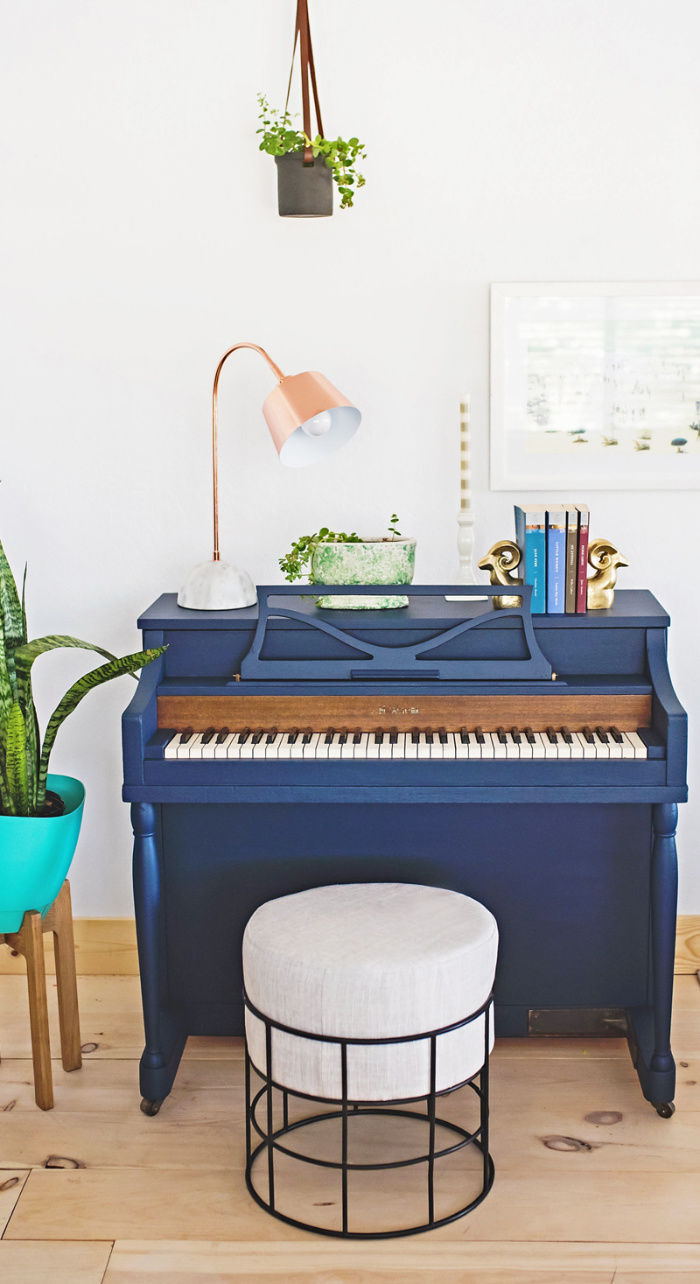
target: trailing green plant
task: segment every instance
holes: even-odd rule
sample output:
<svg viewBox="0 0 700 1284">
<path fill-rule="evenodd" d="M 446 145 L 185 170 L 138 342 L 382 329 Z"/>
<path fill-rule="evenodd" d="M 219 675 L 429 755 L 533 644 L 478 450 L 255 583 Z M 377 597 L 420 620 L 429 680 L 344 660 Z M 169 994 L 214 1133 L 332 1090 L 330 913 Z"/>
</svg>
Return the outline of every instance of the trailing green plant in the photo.
<svg viewBox="0 0 700 1284">
<path fill-rule="evenodd" d="M 49 759 L 60 725 L 91 689 L 122 674 L 133 673 L 158 657 L 166 648 L 155 648 L 118 658 L 102 648 L 71 636 L 51 635 L 28 641 L 25 602 L 26 567 L 21 598 L 3 548 L 0 542 L 0 814 L 15 816 L 38 816 L 44 811 Z M 94 651 L 109 661 L 84 675 L 68 689 L 49 719 L 41 746 L 38 722 L 31 689 L 31 674 L 33 663 L 40 655 L 59 648 L 78 648 Z"/>
<path fill-rule="evenodd" d="M 292 582 L 307 574 L 310 583 L 314 583 L 312 564 L 313 554 L 318 545 L 324 543 L 359 543 L 366 542 L 355 532 L 348 534 L 344 532 L 336 533 L 323 526 L 316 534 L 301 536 L 293 543 L 289 552 L 279 559 L 279 564 L 287 581 Z M 392 541 L 401 536 L 397 526 L 399 518 L 395 513 L 391 515 L 389 527 Z"/>
<path fill-rule="evenodd" d="M 307 146 L 311 147 L 315 159 L 320 157 L 331 171 L 341 196 L 341 209 L 352 207 L 355 190 L 365 185 L 365 179 L 356 169 L 356 162 L 367 157 L 363 145 L 355 136 L 346 141 L 339 137 L 333 140 L 317 135 L 312 139 L 294 125 L 292 116 L 286 108 L 284 113 L 270 107 L 264 95 L 258 94 L 260 109 L 259 118 L 263 125 L 256 132 L 263 136 L 258 149 L 274 157 L 298 151 Z"/>
</svg>

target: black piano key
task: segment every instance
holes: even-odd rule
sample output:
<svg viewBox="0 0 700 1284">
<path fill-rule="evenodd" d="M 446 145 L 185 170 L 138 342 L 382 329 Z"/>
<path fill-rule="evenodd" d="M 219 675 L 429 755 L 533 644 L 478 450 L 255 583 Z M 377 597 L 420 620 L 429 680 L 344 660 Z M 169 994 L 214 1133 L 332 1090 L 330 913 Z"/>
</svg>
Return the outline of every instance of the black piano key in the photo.
<svg viewBox="0 0 700 1284">
<path fill-rule="evenodd" d="M 466 727 L 462 727 L 459 732 L 461 744 L 470 744 L 470 738 L 469 733 Z"/>
<path fill-rule="evenodd" d="M 524 728 L 524 733 L 529 744 L 536 744 L 536 739 L 535 734 L 533 730 L 530 726 Z"/>
<path fill-rule="evenodd" d="M 499 742 L 503 744 L 507 744 L 507 737 L 504 726 L 498 727 L 496 732 Z"/>
<path fill-rule="evenodd" d="M 215 734 L 215 728 L 210 726 L 205 732 L 202 737 L 201 744 L 206 744 L 210 743 Z"/>
<path fill-rule="evenodd" d="M 609 730 L 615 742 L 620 744 L 623 743 L 623 738 L 622 734 L 617 727 L 611 726 Z"/>
<path fill-rule="evenodd" d="M 563 739 L 565 743 L 570 745 L 573 744 L 573 737 L 570 732 L 567 726 L 562 726 L 561 730 L 561 734 Z"/>
<path fill-rule="evenodd" d="M 589 744 L 595 744 L 595 737 L 590 727 L 584 726 L 581 733 Z"/>
<path fill-rule="evenodd" d="M 238 737 L 238 743 L 242 745 L 247 741 L 251 733 L 249 728 L 244 728 L 240 733 Z"/>
<path fill-rule="evenodd" d="M 223 727 L 219 732 L 216 738 L 216 744 L 222 744 L 227 738 L 231 734 L 228 727 Z"/>
<path fill-rule="evenodd" d="M 326 733 L 324 743 L 329 746 L 332 742 L 335 733 L 335 728 L 328 728 Z"/>
<path fill-rule="evenodd" d="M 193 728 L 186 728 L 181 734 L 179 743 L 184 744 L 188 742 L 191 738 L 193 734 Z"/>
<path fill-rule="evenodd" d="M 374 743 L 378 745 L 382 745 L 384 738 L 384 733 L 382 729 L 377 729 L 374 734 Z"/>
<path fill-rule="evenodd" d="M 265 744 L 272 744 L 276 738 L 278 734 L 277 728 L 273 727 L 267 734 Z"/>
<path fill-rule="evenodd" d="M 420 728 L 414 727 L 411 733 L 411 740 L 413 744 L 419 744 L 420 736 Z"/>
<path fill-rule="evenodd" d="M 604 744 L 609 744 L 609 738 L 605 728 L 601 726 L 597 726 L 595 730 L 599 740 Z"/>
<path fill-rule="evenodd" d="M 302 735 L 302 744 L 308 744 L 311 742 L 313 734 L 312 730 L 307 728 Z"/>
<path fill-rule="evenodd" d="M 253 734 L 252 739 L 252 744 L 255 745 L 259 744 L 262 740 L 263 736 L 265 733 L 264 729 L 261 728 L 256 730 Z"/>
<path fill-rule="evenodd" d="M 551 726 L 547 728 L 546 733 L 550 743 L 555 745 L 558 743 L 558 739 L 557 734 L 554 727 Z"/>
<path fill-rule="evenodd" d="M 431 728 L 426 728 L 425 733 L 426 743 L 431 746 L 434 742 L 434 736 L 433 732 Z"/>
<path fill-rule="evenodd" d="M 439 729 L 438 733 L 439 741 L 443 745 L 448 743 L 448 737 L 445 727 Z"/>
<path fill-rule="evenodd" d="M 361 744 L 362 735 L 362 731 L 358 727 L 355 731 L 353 735 L 353 739 L 352 743 L 355 745 Z"/>
<path fill-rule="evenodd" d="M 298 738 L 299 734 L 299 728 L 292 728 L 288 734 L 287 741 L 288 744 L 295 744 Z"/>
<path fill-rule="evenodd" d="M 475 729 L 475 735 L 477 743 L 481 744 L 485 744 L 485 738 L 482 727 L 478 726 Z"/>
<path fill-rule="evenodd" d="M 347 743 L 348 735 L 348 728 L 342 728 L 339 733 L 339 742 L 342 746 Z"/>
<path fill-rule="evenodd" d="M 389 734 L 389 740 L 390 744 L 394 745 L 398 743 L 398 728 L 392 728 Z"/>
<path fill-rule="evenodd" d="M 513 742 L 519 745 L 522 741 L 522 737 L 520 731 L 518 727 L 513 727 L 511 730 L 511 734 Z"/>
</svg>

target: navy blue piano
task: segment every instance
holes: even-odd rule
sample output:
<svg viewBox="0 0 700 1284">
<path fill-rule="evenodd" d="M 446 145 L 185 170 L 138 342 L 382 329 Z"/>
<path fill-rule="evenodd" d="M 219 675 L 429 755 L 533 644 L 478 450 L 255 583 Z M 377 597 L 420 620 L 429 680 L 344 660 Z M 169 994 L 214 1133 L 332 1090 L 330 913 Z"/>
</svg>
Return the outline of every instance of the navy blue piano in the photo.
<svg viewBox="0 0 700 1284">
<path fill-rule="evenodd" d="M 401 881 L 443 886 L 475 896 L 495 914 L 502 934 L 496 986 L 496 1034 L 512 1036 L 626 1034 L 644 1095 L 665 1118 L 673 1112 L 675 1069 L 670 1043 L 677 877 L 675 837 L 678 803 L 686 800 L 686 716 L 675 695 L 667 667 L 668 616 L 649 591 L 617 591 L 614 608 L 578 616 L 530 615 L 527 586 L 519 609 L 495 610 L 491 599 L 500 589 L 411 586 L 409 606 L 394 610 L 321 610 L 296 587 L 261 587 L 259 608 L 218 613 L 180 609 L 166 593 L 140 617 L 145 646 L 168 645 L 163 657 L 145 670 L 123 720 L 124 798 L 133 805 L 134 887 L 146 1040 L 141 1066 L 142 1110 L 154 1115 L 170 1090 L 187 1036 L 242 1034 L 241 939 L 248 917 L 265 900 L 317 885 L 361 881 Z M 446 593 L 487 594 L 487 601 L 445 601 Z M 343 593 L 386 591 L 368 586 Z"/>
</svg>

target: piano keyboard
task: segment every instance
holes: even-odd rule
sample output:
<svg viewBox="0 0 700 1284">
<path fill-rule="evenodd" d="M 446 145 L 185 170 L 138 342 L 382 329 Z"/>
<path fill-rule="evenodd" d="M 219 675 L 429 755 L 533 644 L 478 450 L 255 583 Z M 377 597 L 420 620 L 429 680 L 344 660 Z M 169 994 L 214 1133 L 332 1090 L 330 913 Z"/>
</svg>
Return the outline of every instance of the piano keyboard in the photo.
<svg viewBox="0 0 700 1284">
<path fill-rule="evenodd" d="M 572 731 L 563 726 L 537 732 L 528 727 L 501 727 L 489 733 L 478 727 L 449 732 L 443 728 L 415 728 L 408 732 L 382 728 L 374 732 L 332 727 L 320 732 L 297 728 L 281 731 L 276 728 L 248 728 L 237 730 L 211 727 L 202 733 L 192 730 L 164 732 L 163 737 L 169 736 L 163 752 L 164 759 L 190 760 L 203 759 L 250 760 L 416 760 L 495 759 L 522 760 L 647 759 L 647 745 L 637 731 L 621 731 L 616 727 L 585 727 L 580 731 Z"/>
</svg>

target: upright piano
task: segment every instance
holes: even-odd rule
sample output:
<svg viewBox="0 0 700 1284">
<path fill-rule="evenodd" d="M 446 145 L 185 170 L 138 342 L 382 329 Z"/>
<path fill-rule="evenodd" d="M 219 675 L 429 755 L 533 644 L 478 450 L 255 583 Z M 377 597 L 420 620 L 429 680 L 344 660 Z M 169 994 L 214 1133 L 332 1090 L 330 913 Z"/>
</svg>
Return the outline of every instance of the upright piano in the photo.
<svg viewBox="0 0 700 1284">
<path fill-rule="evenodd" d="M 675 836 L 678 803 L 686 800 L 686 716 L 673 690 L 667 663 L 668 615 L 649 591 L 619 590 L 613 608 L 580 615 L 530 615 L 530 589 L 523 585 L 520 606 L 494 610 L 498 587 L 409 586 L 407 607 L 385 610 L 320 609 L 309 588 L 263 586 L 257 608 L 206 613 L 178 608 L 174 594 L 164 594 L 139 619 L 145 647 L 167 646 L 161 658 L 145 669 L 123 719 L 124 797 L 133 805 L 135 902 L 146 1041 L 140 1069 L 143 1110 L 153 1115 L 170 1090 L 188 1035 L 239 1035 L 243 1031 L 241 941 L 247 919 L 266 900 L 325 883 L 400 881 L 442 886 L 476 897 L 497 916 L 501 944 L 495 991 L 497 1036 L 626 1034 L 644 1095 L 665 1118 L 673 1112 L 675 1069 L 670 1043 L 677 880 Z M 324 586 L 312 592 L 368 595 L 386 589 Z"/>
</svg>

